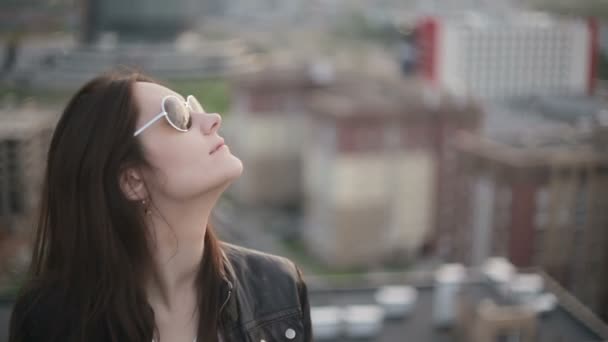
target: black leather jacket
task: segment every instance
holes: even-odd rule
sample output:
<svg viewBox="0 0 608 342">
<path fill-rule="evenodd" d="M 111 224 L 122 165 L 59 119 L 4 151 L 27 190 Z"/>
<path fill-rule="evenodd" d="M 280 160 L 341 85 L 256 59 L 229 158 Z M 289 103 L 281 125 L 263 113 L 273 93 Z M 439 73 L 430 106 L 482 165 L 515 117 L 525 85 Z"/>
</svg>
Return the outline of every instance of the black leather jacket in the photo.
<svg viewBox="0 0 608 342">
<path fill-rule="evenodd" d="M 300 342 L 305 341 L 312 341 L 312 333 L 307 288 L 299 268 L 292 262 L 285 258 L 251 250 L 230 244 L 223 243 L 225 262 L 228 271 L 225 280 L 225 288 L 226 298 L 221 311 L 221 320 L 223 336 L 226 342 L 239 341 L 255 342 L 288 341 Z"/>
<path fill-rule="evenodd" d="M 288 259 L 226 243 L 221 243 L 224 259 L 224 274 L 222 286 L 223 299 L 220 311 L 220 330 L 223 342 L 263 342 L 280 341 L 307 342 L 312 341 L 312 333 L 307 288 L 299 268 Z M 58 314 L 61 310 L 55 305 L 44 305 L 44 308 L 38 308 L 34 317 L 30 317 L 28 327 L 21 327 L 26 330 L 25 335 L 19 338 L 19 342 L 34 342 L 45 341 L 46 315 Z M 104 331 L 93 337 L 90 341 L 103 341 Z M 15 308 L 12 315 L 21 315 L 20 309 Z"/>
</svg>

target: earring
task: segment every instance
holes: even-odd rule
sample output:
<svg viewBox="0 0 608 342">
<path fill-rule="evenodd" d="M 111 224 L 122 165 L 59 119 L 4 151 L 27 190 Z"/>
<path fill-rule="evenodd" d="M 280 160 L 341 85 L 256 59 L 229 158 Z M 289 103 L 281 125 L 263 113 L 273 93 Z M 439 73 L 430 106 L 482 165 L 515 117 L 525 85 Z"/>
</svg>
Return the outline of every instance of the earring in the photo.
<svg viewBox="0 0 608 342">
<path fill-rule="evenodd" d="M 148 215 L 152 212 L 148 209 L 150 208 L 146 205 L 146 201 L 145 199 L 141 201 L 141 203 L 144 208 L 144 212 L 147 216 Z"/>
</svg>

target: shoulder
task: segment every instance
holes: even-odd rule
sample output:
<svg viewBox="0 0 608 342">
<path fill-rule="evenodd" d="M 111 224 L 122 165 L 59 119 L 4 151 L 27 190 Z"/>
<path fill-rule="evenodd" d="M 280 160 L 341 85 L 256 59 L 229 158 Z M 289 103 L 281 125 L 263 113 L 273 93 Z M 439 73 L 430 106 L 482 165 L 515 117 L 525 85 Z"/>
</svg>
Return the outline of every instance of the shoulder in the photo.
<svg viewBox="0 0 608 342">
<path fill-rule="evenodd" d="M 272 277 L 276 280 L 296 281 L 300 280 L 300 271 L 297 265 L 288 258 L 244 247 L 224 242 L 222 242 L 222 248 L 230 263 L 237 275 L 245 273 L 251 278 L 261 278 Z"/>
<path fill-rule="evenodd" d="M 297 265 L 287 258 L 222 242 L 223 250 L 233 270 L 236 291 L 239 303 L 241 318 L 244 322 L 244 326 L 252 340 L 264 340 L 263 336 L 272 336 L 279 340 L 288 330 L 294 330 L 298 336 L 302 336 L 299 341 L 312 341 L 312 328 L 310 316 L 310 308 L 308 300 L 307 287 L 302 277 L 302 273 Z"/>
</svg>

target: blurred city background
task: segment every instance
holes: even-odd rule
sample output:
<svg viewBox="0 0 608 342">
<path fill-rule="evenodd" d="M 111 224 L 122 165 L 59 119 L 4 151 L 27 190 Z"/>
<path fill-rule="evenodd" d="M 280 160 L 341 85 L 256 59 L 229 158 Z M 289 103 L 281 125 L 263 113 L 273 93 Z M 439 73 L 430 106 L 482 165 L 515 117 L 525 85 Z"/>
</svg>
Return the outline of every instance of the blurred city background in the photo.
<svg viewBox="0 0 608 342">
<path fill-rule="evenodd" d="M 121 65 L 135 68 L 164 81 L 181 94 L 195 94 L 209 112 L 220 112 L 225 120 L 220 133 L 244 164 L 244 172 L 219 202 L 212 216 L 220 237 L 229 242 L 288 257 L 301 266 L 309 286 L 315 341 L 608 341 L 608 131 L 608 2 L 603 0 L 205 0 L 0 0 L 0 342 L 5 342 L 11 307 L 29 261 L 33 225 L 48 145 L 59 114 L 75 89 L 97 74 Z"/>
</svg>

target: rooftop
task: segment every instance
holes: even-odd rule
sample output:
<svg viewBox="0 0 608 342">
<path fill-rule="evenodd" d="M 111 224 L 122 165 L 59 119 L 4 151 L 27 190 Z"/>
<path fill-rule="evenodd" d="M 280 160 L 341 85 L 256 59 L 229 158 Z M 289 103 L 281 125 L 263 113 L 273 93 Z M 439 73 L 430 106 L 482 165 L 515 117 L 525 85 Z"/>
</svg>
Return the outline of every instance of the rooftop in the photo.
<svg viewBox="0 0 608 342">
<path fill-rule="evenodd" d="M 589 130 L 592 125 L 606 121 L 608 104 L 592 97 L 591 96 L 532 96 L 520 97 L 499 103 L 487 104 L 482 131 L 483 136 L 496 141 L 514 146 L 539 145 L 564 135 L 572 136 Z"/>
<path fill-rule="evenodd" d="M 549 309 L 546 307 L 533 314 L 538 334 L 533 341 L 603 341 L 608 339 L 608 328 L 584 306 L 564 290 L 542 271 L 538 273 L 527 273 L 542 278 L 543 295 L 555 298 L 555 306 Z M 423 341 L 446 342 L 470 340 L 459 338 L 463 328 L 459 317 L 451 328 L 440 327 L 435 323 L 437 314 L 434 310 L 434 302 L 437 298 L 439 285 L 429 277 L 426 281 L 420 279 L 414 284 L 410 284 L 417 292 L 417 296 L 410 311 L 402 317 L 381 319 L 379 331 L 365 341 L 381 342 L 410 340 L 415 341 Z M 349 332 L 348 311 L 353 305 L 360 305 L 382 307 L 377 301 L 377 291 L 382 286 L 371 286 L 355 288 L 342 288 L 322 286 L 316 287 L 313 281 L 309 289 L 310 300 L 313 311 L 313 322 L 315 322 L 315 309 L 331 307 L 337 308 L 342 321 L 336 337 L 323 339 L 317 336 L 316 340 L 349 342 L 361 340 Z M 488 299 L 499 307 L 517 307 L 512 300 L 501 291 L 499 286 L 482 277 L 469 273 L 462 287 L 461 298 L 467 298 L 476 306 Z M 313 323 L 314 330 L 319 334 L 319 323 Z M 368 320 L 374 320 L 370 313 Z M 356 323 L 363 326 L 363 320 Z M 322 330 L 327 331 L 325 326 Z"/>
<path fill-rule="evenodd" d="M 23 106 L 16 107 L 6 106 L 0 106 L 0 138 L 5 139 L 18 139 L 28 135 L 41 129 L 51 128 L 53 126 L 59 111 L 51 109 L 43 109 L 32 102 Z"/>
<path fill-rule="evenodd" d="M 465 117 L 479 117 L 479 107 L 472 99 L 463 97 L 455 97 L 431 86 L 425 85 L 422 80 L 415 78 L 404 79 L 372 78 L 352 73 L 341 77 L 339 82 L 314 94 L 309 105 L 312 112 L 338 118 L 343 117 L 418 117 L 429 118 L 439 113 L 450 113 L 446 117 L 458 119 Z"/>
<path fill-rule="evenodd" d="M 512 165 L 523 166 L 541 166 L 549 163 L 574 164 L 583 162 L 596 163 L 605 165 L 608 160 L 600 150 L 603 143 L 602 137 L 608 125 L 608 105 L 595 98 L 580 96 L 554 97 L 537 97 L 518 98 L 502 103 L 486 104 L 480 136 L 463 134 L 457 138 L 457 145 L 459 149 Z"/>
</svg>

